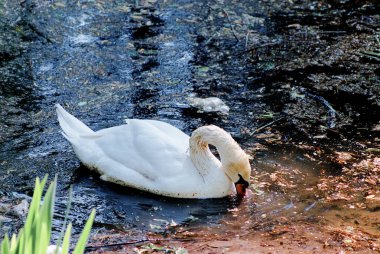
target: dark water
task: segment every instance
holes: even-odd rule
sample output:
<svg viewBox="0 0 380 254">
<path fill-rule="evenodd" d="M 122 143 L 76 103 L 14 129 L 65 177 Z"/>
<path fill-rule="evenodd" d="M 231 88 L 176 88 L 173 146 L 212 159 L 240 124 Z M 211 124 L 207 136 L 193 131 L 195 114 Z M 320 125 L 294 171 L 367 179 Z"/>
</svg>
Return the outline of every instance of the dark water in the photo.
<svg viewBox="0 0 380 254">
<path fill-rule="evenodd" d="M 216 223 L 227 211 L 235 206 L 236 202 L 230 199 L 202 200 L 173 200 L 141 193 L 131 189 L 123 190 L 99 181 L 97 176 L 90 176 L 78 169 L 80 165 L 68 142 L 61 136 L 53 105 L 58 102 L 95 130 L 122 124 L 125 118 L 159 119 L 170 123 L 189 134 L 194 129 L 202 125 L 212 123 L 223 127 L 246 147 L 253 141 L 241 134 L 242 127 L 254 129 L 252 111 L 260 111 L 263 106 L 255 101 L 256 91 L 246 86 L 249 70 L 244 67 L 245 58 L 233 59 L 227 55 L 238 53 L 233 50 L 223 51 L 233 45 L 236 50 L 244 46 L 242 41 L 238 46 L 230 29 L 223 35 L 219 31 L 225 25 L 226 19 L 219 16 L 216 29 L 208 23 L 197 24 L 209 16 L 210 7 L 201 1 L 164 2 L 155 4 L 143 3 L 136 5 L 135 1 L 94 1 L 84 2 L 62 1 L 49 2 L 36 0 L 21 2 L 4 1 L 4 22 L 8 33 L 25 46 L 11 57 L 25 64 L 25 80 L 6 80 L 7 93 L 2 94 L 2 108 L 0 160 L 1 190 L 32 194 L 35 177 L 49 174 L 51 178 L 58 173 L 58 193 L 55 225 L 59 225 L 64 217 L 68 187 L 73 185 L 73 200 L 70 218 L 76 226 L 81 226 L 92 207 L 97 209 L 96 225 L 100 227 L 133 228 L 153 230 L 162 230 L 169 223 Z M 190 96 L 208 97 L 216 96 L 224 100 L 230 108 L 230 114 L 204 113 L 191 106 L 188 100 Z M 215 30 L 215 40 L 209 40 L 209 28 Z M 220 37 L 225 37 L 226 44 L 219 44 Z M 255 1 L 251 1 L 250 9 L 256 5 Z M 211 10 L 214 17 L 219 10 Z M 256 24 L 257 28 L 263 30 L 264 26 Z M 206 45 L 211 44 L 215 45 L 206 50 Z"/>
<path fill-rule="evenodd" d="M 73 200 L 70 218 L 78 230 L 82 226 L 92 208 L 98 209 L 94 227 L 164 231 L 168 226 L 178 224 L 190 225 L 199 224 L 213 225 L 232 218 L 230 211 L 240 210 L 232 214 L 250 220 L 280 216 L 312 217 L 320 210 L 319 201 L 307 188 L 315 185 L 323 166 L 311 162 L 300 153 L 286 150 L 260 152 L 252 163 L 255 169 L 252 190 L 253 194 L 239 204 L 232 198 L 209 200 L 177 200 L 160 197 L 104 183 L 81 167 L 71 147 L 60 133 L 53 104 L 59 103 L 95 130 L 122 124 L 125 118 L 158 119 L 172 124 L 188 134 L 201 125 L 215 124 L 225 129 L 253 156 L 256 141 L 251 132 L 279 118 L 281 110 L 289 105 L 282 105 L 289 94 L 275 87 L 270 89 L 265 85 L 281 74 L 269 72 L 275 67 L 275 57 L 268 51 L 247 51 L 249 47 L 263 44 L 276 45 L 278 37 L 271 40 L 267 37 L 267 14 L 257 1 L 242 1 L 232 4 L 208 3 L 204 1 L 158 1 L 154 3 L 135 1 L 0 1 L 3 6 L 0 27 L 2 31 L 1 45 L 18 45 L 0 48 L 0 74 L 2 85 L 0 92 L 0 190 L 31 195 L 35 178 L 48 174 L 51 178 L 58 173 L 58 194 L 54 225 L 59 227 L 65 212 L 68 187 L 73 186 Z M 206 97 L 215 96 L 223 100 L 230 108 L 229 114 L 206 113 L 192 106 L 189 100 L 189 96 Z M 254 184 L 270 180 L 270 174 L 283 171 L 296 187 L 284 190 L 279 187 L 271 189 Z M 311 112 L 318 118 L 325 113 L 324 105 L 319 105 L 319 111 Z M 319 132 L 324 122 L 320 121 L 314 124 Z M 255 67 L 252 61 L 255 57 L 261 60 Z M 256 76 L 258 68 L 264 76 L 260 79 Z M 283 135 L 282 140 L 292 140 L 291 136 Z"/>
<path fill-rule="evenodd" d="M 106 183 L 99 180 L 95 176 L 91 177 L 82 173 L 78 173 L 77 179 L 73 185 L 73 197 L 72 204 L 73 208 L 70 213 L 70 217 L 74 223 L 81 225 L 85 217 L 84 215 L 93 208 L 97 209 L 96 227 L 115 228 L 127 230 L 132 228 L 143 230 L 150 230 L 162 232 L 169 228 L 180 224 L 185 225 L 190 224 L 194 225 L 200 223 L 208 225 L 212 225 L 217 223 L 221 216 L 238 205 L 238 201 L 232 197 L 219 199 L 204 200 L 178 199 L 168 198 L 147 193 L 132 189 Z M 67 198 L 57 200 L 58 210 L 56 214 L 58 219 L 56 223 L 63 220 L 62 212 L 67 204 Z M 86 171 L 83 167 L 81 170 Z"/>
<path fill-rule="evenodd" d="M 219 225 L 221 218 L 225 222 L 236 220 L 231 215 L 231 212 L 242 220 L 260 221 L 264 219 L 270 221 L 282 216 L 298 219 L 311 219 L 327 208 L 323 206 L 313 192 L 307 189 L 315 186 L 318 182 L 322 169 L 320 165 L 309 161 L 299 153 L 280 150 L 267 153 L 258 154 L 254 163 L 256 172 L 248 196 L 243 200 L 238 200 L 233 197 L 218 199 L 199 200 L 166 198 L 129 188 L 107 183 L 100 180 L 97 175 L 92 175 L 87 169 L 82 166 L 76 170 L 73 182 L 73 193 L 72 208 L 70 214 L 70 220 L 79 228 L 92 208 L 97 209 L 96 227 L 100 228 L 124 230 L 147 230 L 159 232 L 166 232 L 171 229 L 175 229 L 177 225 L 187 226 L 192 229 L 198 225 L 207 226 Z M 287 188 L 275 188 L 268 189 L 260 184 L 266 181 L 270 182 L 269 174 L 278 173 L 286 175 L 289 182 L 295 187 Z M 58 228 L 63 221 L 67 197 L 60 197 L 57 201 L 56 218 L 55 224 Z"/>
</svg>

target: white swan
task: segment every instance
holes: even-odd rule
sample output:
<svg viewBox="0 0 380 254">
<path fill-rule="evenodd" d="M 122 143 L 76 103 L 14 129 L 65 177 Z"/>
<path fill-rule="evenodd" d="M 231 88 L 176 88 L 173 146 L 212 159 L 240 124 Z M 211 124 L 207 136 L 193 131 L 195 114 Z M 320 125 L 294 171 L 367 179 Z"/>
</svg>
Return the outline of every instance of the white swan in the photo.
<svg viewBox="0 0 380 254">
<path fill-rule="evenodd" d="M 70 114 L 57 103 L 56 108 L 59 122 L 64 136 L 71 144 L 76 154 L 83 164 L 100 173 L 101 179 L 107 181 L 165 196 L 180 198 L 217 198 L 236 193 L 243 197 L 248 186 L 251 172 L 249 157 L 226 131 L 216 126 L 212 125 L 201 127 L 195 130 L 190 137 L 178 129 L 171 125 L 160 121 L 131 119 L 126 120 L 127 124 L 104 129 L 94 132 L 82 122 Z M 215 145 L 220 156 L 221 162 L 209 150 L 208 144 Z"/>
</svg>

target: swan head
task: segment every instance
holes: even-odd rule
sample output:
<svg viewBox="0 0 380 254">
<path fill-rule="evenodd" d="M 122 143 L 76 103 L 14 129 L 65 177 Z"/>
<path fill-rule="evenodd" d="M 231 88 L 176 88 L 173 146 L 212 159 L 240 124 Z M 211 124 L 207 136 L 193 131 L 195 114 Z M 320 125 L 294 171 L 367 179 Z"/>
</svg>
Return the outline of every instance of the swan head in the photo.
<svg viewBox="0 0 380 254">
<path fill-rule="evenodd" d="M 235 185 L 236 191 L 238 196 L 244 196 L 246 192 L 246 190 L 249 186 L 251 171 L 251 167 L 249 162 L 249 158 L 242 150 L 242 158 L 238 161 L 231 162 L 224 166 L 225 167 L 225 171 L 227 175 Z"/>
<path fill-rule="evenodd" d="M 227 177 L 234 183 L 238 196 L 244 196 L 249 184 L 251 172 L 251 167 L 249 161 L 249 157 L 241 148 L 229 133 L 214 125 L 207 126 L 204 126 L 197 129 L 192 133 L 190 140 L 191 157 L 193 162 L 199 170 L 204 170 L 204 160 L 218 160 L 211 152 L 208 145 L 210 144 L 215 146 L 220 156 L 220 161 L 218 161 Z"/>
</svg>

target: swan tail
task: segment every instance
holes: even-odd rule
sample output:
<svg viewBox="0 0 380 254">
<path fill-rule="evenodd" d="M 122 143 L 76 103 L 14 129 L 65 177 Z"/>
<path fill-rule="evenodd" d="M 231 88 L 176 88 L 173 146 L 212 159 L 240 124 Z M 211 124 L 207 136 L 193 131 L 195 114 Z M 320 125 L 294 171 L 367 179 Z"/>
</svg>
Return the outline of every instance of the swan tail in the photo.
<svg viewBox="0 0 380 254">
<path fill-rule="evenodd" d="M 74 140 L 73 139 L 83 135 L 88 135 L 94 133 L 94 131 L 92 130 L 82 122 L 72 115 L 65 110 L 60 104 L 56 104 L 56 110 L 58 118 L 59 123 L 63 132 L 62 133 L 64 137 L 70 141 Z"/>
</svg>

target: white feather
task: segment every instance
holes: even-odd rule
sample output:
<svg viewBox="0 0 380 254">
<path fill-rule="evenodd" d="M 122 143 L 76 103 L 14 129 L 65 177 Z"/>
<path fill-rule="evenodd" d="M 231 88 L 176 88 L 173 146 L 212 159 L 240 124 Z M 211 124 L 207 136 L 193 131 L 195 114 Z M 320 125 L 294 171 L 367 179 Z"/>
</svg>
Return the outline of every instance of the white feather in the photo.
<svg viewBox="0 0 380 254">
<path fill-rule="evenodd" d="M 233 172 L 224 166 L 232 162 L 238 162 L 249 158 L 227 132 L 215 126 L 200 127 L 191 138 L 194 142 L 190 142 L 190 137 L 172 125 L 160 121 L 148 120 L 128 119 L 127 124 L 101 130 L 94 132 L 84 124 L 64 110 L 61 106 L 57 105 L 58 120 L 65 136 L 71 143 L 76 154 L 83 163 L 101 174 L 101 179 L 123 185 L 166 196 L 182 198 L 214 198 L 223 197 L 235 192 L 231 179 L 235 180 L 238 174 L 247 175 L 246 171 L 251 169 L 241 169 L 245 172 Z M 211 143 L 216 146 L 222 158 L 222 163 L 207 149 L 201 146 L 197 147 L 198 143 L 194 141 L 200 139 L 204 143 Z"/>
</svg>

